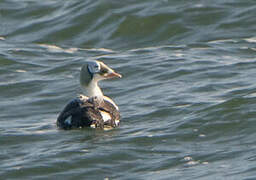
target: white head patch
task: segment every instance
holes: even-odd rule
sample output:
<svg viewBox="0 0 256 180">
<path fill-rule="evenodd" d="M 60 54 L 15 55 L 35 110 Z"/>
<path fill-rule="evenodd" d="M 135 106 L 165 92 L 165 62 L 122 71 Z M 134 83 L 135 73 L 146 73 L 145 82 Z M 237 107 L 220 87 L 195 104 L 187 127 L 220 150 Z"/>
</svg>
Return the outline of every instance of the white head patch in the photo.
<svg viewBox="0 0 256 180">
<path fill-rule="evenodd" d="M 99 62 L 95 61 L 89 61 L 88 64 L 88 70 L 91 72 L 89 73 L 95 74 L 93 73 L 98 73 L 100 70 L 100 66 Z"/>
</svg>

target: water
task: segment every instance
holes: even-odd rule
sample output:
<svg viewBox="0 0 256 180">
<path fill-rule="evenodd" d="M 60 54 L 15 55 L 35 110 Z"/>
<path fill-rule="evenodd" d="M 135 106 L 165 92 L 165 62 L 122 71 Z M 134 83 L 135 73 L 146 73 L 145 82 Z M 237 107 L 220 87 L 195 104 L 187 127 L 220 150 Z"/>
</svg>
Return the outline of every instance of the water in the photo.
<svg viewBox="0 0 256 180">
<path fill-rule="evenodd" d="M 256 14 L 256 3 L 251 0 L 186 1 L 169 0 L 155 1 L 88 1 L 77 0 L 73 1 L 49 0 L 42 1 L 24 0 L 2 0 L 0 4 L 0 107 L 1 111 L 0 116 L 0 175 L 1 179 L 214 179 L 256 179 L 256 145 L 255 134 L 256 126 L 256 63 L 255 59 L 256 49 Z M 67 131 L 59 130 L 55 124 L 58 114 L 67 102 L 81 92 L 78 79 L 80 66 L 88 59 L 100 59 L 123 75 L 122 79 L 101 82 L 104 93 L 113 98 L 120 108 L 122 117 L 121 127 L 110 131 L 88 129 Z"/>
</svg>

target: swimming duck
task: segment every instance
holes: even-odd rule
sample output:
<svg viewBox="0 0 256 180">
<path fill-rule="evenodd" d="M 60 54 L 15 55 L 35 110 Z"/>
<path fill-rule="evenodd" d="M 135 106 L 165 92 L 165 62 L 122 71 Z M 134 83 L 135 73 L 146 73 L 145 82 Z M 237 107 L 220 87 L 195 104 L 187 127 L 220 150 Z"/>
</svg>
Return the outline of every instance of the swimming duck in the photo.
<svg viewBox="0 0 256 180">
<path fill-rule="evenodd" d="M 80 95 L 67 104 L 63 111 L 59 115 L 57 119 L 57 126 L 63 129 L 67 129 L 88 127 L 104 129 L 110 128 L 114 128 L 119 126 L 120 120 L 120 115 L 118 106 L 114 102 L 113 100 L 106 96 L 104 96 L 102 91 L 98 84 L 99 81 L 107 79 L 111 79 L 116 77 L 121 78 L 122 76 L 109 67 L 101 61 L 89 61 L 84 65 L 82 66 L 80 74 L 80 82 L 81 86 L 85 91 L 86 95 Z"/>
</svg>

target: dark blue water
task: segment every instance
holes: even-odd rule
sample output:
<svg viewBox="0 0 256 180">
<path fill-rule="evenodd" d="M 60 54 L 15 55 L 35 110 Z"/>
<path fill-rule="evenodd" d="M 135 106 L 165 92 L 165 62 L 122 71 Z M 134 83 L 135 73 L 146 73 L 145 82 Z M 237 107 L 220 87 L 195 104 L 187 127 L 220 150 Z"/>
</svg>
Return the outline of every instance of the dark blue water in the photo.
<svg viewBox="0 0 256 180">
<path fill-rule="evenodd" d="M 256 126 L 256 63 L 255 59 L 256 49 L 256 4 L 253 0 L 199 1 L 103 1 L 83 1 L 79 0 L 71 1 L 50 0 L 42 1 L 20 0 L 5 0 L 0 2 L 0 159 L 0 179 L 181 179 L 238 179 L 256 179 L 256 145 L 255 134 Z M 99 59 L 123 75 L 123 79 L 101 82 L 101 86 L 105 95 L 113 98 L 120 108 L 122 119 L 120 128 L 108 131 L 88 129 L 66 131 L 56 128 L 56 118 L 66 103 L 82 92 L 79 85 L 79 71 L 84 62 L 93 59 Z"/>
</svg>

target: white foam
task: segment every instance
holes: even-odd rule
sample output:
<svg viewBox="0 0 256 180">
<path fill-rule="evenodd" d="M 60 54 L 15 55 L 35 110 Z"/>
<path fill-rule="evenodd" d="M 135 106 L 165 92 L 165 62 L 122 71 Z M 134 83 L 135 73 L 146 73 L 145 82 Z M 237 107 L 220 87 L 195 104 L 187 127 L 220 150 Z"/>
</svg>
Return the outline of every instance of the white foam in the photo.
<svg viewBox="0 0 256 180">
<path fill-rule="evenodd" d="M 23 73 L 28 72 L 25 70 L 17 69 L 16 72 Z"/>
<path fill-rule="evenodd" d="M 256 43 L 256 37 L 253 37 L 244 39 L 246 41 L 252 43 Z"/>
<path fill-rule="evenodd" d="M 39 44 L 39 46 L 47 49 L 48 51 L 53 52 L 62 52 L 69 53 L 73 53 L 79 50 L 77 49 L 79 48 L 71 48 L 65 49 L 55 45 L 43 44 Z"/>
</svg>

